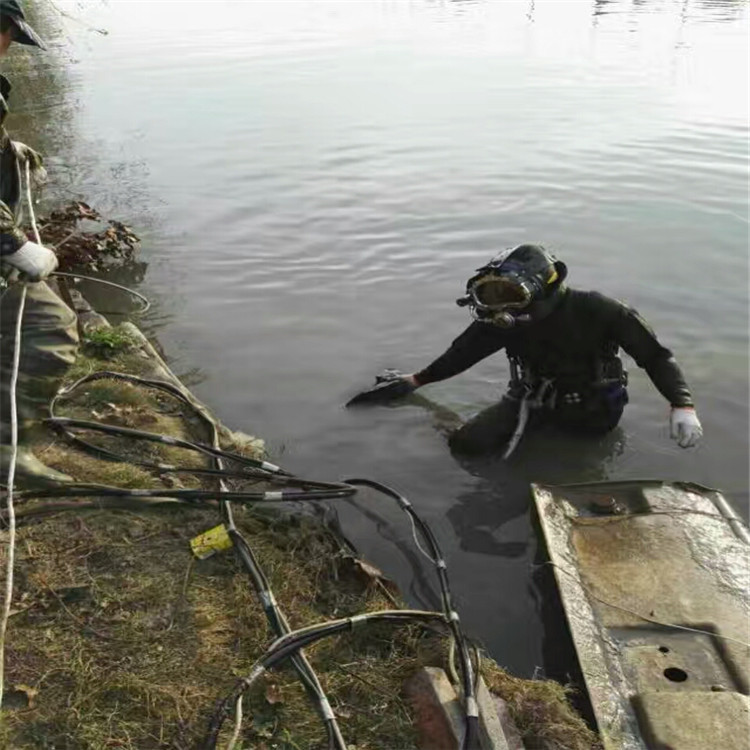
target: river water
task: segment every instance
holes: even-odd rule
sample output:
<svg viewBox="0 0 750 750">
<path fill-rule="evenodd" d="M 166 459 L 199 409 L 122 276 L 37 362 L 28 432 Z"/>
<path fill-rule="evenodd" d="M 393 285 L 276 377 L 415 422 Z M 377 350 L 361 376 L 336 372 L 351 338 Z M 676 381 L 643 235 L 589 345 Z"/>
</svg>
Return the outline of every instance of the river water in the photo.
<svg viewBox="0 0 750 750">
<path fill-rule="evenodd" d="M 173 366 L 228 425 L 266 438 L 271 455 L 295 473 L 327 480 L 362 474 L 392 485 L 409 497 L 432 524 L 446 553 L 464 624 L 500 662 L 524 675 L 544 667 L 550 652 L 534 570 L 538 544 L 529 505 L 529 483 L 641 477 L 691 480 L 720 487 L 746 515 L 748 476 L 748 5 L 713 0 L 472 2 L 360 0 L 356 2 L 111 2 L 57 3 L 71 18 L 48 9 L 42 22 L 53 48 L 46 56 L 16 50 L 8 63 L 16 83 L 14 126 L 46 151 L 53 183 L 49 199 L 76 195 L 131 225 L 143 237 L 142 265 L 120 276 L 154 299 L 154 311 L 142 325 L 158 336 Z M 347 411 L 341 405 L 386 365 L 412 372 L 433 360 L 468 323 L 468 314 L 454 305 L 472 271 L 500 249 L 525 241 L 541 241 L 569 264 L 571 286 L 596 289 L 634 304 L 678 357 L 694 391 L 706 435 L 700 448 L 683 452 L 667 439 L 667 406 L 641 371 L 631 364 L 631 401 L 619 430 L 598 444 L 545 435 L 529 437 L 512 460 L 462 465 L 452 458 L 430 415 L 418 406 Z M 344 530 L 364 554 L 397 581 L 415 606 L 435 602 L 430 572 L 411 544 L 410 529 L 387 501 L 366 493 L 338 508 Z M 509 374 L 502 353 L 450 381 L 424 389 L 432 399 L 466 416 L 496 400 Z"/>
</svg>

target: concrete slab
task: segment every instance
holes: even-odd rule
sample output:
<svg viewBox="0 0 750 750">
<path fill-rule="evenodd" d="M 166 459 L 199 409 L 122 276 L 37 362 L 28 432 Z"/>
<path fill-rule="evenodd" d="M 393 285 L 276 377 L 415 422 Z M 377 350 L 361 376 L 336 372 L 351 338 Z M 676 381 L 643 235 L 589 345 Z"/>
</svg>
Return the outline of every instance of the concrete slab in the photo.
<svg viewBox="0 0 750 750">
<path fill-rule="evenodd" d="M 713 747 L 722 750 L 747 750 L 750 734 L 750 701 L 747 696 L 736 693 L 720 693 L 687 692 L 681 693 L 656 692 L 641 694 L 634 703 L 644 738 L 648 746 L 665 750 L 706 750 Z"/>
<path fill-rule="evenodd" d="M 716 695 L 747 695 L 750 691 L 750 546 L 736 518 L 728 515 L 726 500 L 715 491 L 695 485 L 654 481 L 609 483 L 555 487 L 533 486 L 533 493 L 546 542 L 586 684 L 607 750 L 643 750 L 649 748 L 688 750 L 681 739 L 663 740 L 677 707 L 706 698 L 706 711 L 692 713 L 693 727 L 705 726 L 707 732 L 718 724 L 737 722 L 734 699 L 716 699 Z M 750 750 L 750 735 L 743 736 L 742 750 Z M 647 698 L 658 694 L 668 694 L 673 698 Z M 727 711 L 726 715 L 713 716 L 710 711 Z M 702 748 L 725 747 L 711 742 Z"/>
<path fill-rule="evenodd" d="M 463 739 L 465 722 L 463 709 L 453 686 L 441 668 L 425 667 L 417 671 L 404 685 L 404 691 L 414 711 L 416 728 L 418 733 L 418 747 L 422 750 L 459 750 Z M 520 736 L 502 700 L 494 697 L 480 676 L 477 686 L 477 701 L 479 709 L 479 739 L 482 750 L 524 750 Z M 498 706 L 505 710 L 498 711 Z"/>
<path fill-rule="evenodd" d="M 419 670 L 404 684 L 404 691 L 412 707 L 418 736 L 418 747 L 422 750 L 458 750 L 463 719 L 463 713 L 455 692 L 444 671 L 438 668 L 426 667 Z"/>
</svg>

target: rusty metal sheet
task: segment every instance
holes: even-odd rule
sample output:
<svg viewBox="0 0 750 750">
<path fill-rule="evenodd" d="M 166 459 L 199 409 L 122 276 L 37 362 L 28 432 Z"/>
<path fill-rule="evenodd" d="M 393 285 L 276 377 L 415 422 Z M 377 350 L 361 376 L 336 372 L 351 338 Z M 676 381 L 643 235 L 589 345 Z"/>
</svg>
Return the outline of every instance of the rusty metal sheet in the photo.
<svg viewBox="0 0 750 750">
<path fill-rule="evenodd" d="M 718 491 L 688 483 L 653 481 L 631 481 L 558 486 L 531 485 L 552 565 L 594 712 L 607 750 L 639 750 L 664 746 L 653 727 L 687 726 L 700 743 L 701 732 L 715 732 L 715 722 L 735 724 L 734 744 L 722 746 L 727 750 L 750 750 L 750 727 L 737 726 L 738 716 L 747 716 L 747 696 L 750 691 L 750 553 L 747 530 Z M 702 695 L 714 710 L 728 713 L 708 722 L 706 713 L 684 707 L 699 704 Z M 680 705 L 684 716 L 679 722 L 672 721 Z M 718 693 L 735 695 L 732 699 L 714 699 Z M 705 736 L 706 748 L 716 746 Z M 674 698 L 659 698 L 659 694 L 671 694 Z"/>
</svg>

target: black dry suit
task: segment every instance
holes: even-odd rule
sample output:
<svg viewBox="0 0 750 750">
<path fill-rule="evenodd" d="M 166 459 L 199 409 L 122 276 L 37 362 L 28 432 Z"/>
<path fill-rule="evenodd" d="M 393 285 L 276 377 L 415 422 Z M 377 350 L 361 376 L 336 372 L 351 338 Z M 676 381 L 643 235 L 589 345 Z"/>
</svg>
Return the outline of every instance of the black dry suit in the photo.
<svg viewBox="0 0 750 750">
<path fill-rule="evenodd" d="M 508 392 L 501 402 L 480 413 L 455 433 L 451 441 L 454 448 L 471 452 L 488 452 L 499 448 L 513 435 L 521 401 L 527 395 L 552 422 L 567 429 L 594 434 L 606 433 L 617 425 L 627 400 L 627 377 L 618 354 L 620 347 L 645 370 L 658 390 L 675 407 L 693 406 L 691 395 L 681 371 L 669 350 L 662 346 L 649 326 L 632 308 L 596 292 L 581 291 L 563 287 L 558 292 L 554 309 L 540 320 L 505 328 L 476 320 L 456 339 L 445 353 L 414 377 L 420 385 L 443 380 L 464 371 L 486 357 L 504 348 L 511 363 L 511 379 Z"/>
</svg>

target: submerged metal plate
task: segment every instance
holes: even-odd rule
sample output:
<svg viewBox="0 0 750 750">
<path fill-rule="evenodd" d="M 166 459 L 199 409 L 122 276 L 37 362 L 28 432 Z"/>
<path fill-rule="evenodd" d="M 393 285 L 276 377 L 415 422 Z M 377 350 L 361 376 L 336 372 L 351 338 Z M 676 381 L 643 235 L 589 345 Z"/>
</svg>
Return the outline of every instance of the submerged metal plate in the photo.
<svg viewBox="0 0 750 750">
<path fill-rule="evenodd" d="M 607 750 L 717 748 L 716 722 L 728 721 L 733 727 L 721 744 L 722 750 L 750 750 L 750 730 L 747 695 L 750 691 L 750 551 L 745 531 L 721 495 L 714 490 L 690 484 L 646 481 L 558 486 L 532 485 L 535 502 L 590 699 Z M 724 718 L 706 712 L 709 705 L 712 711 L 726 711 Z"/>
</svg>

